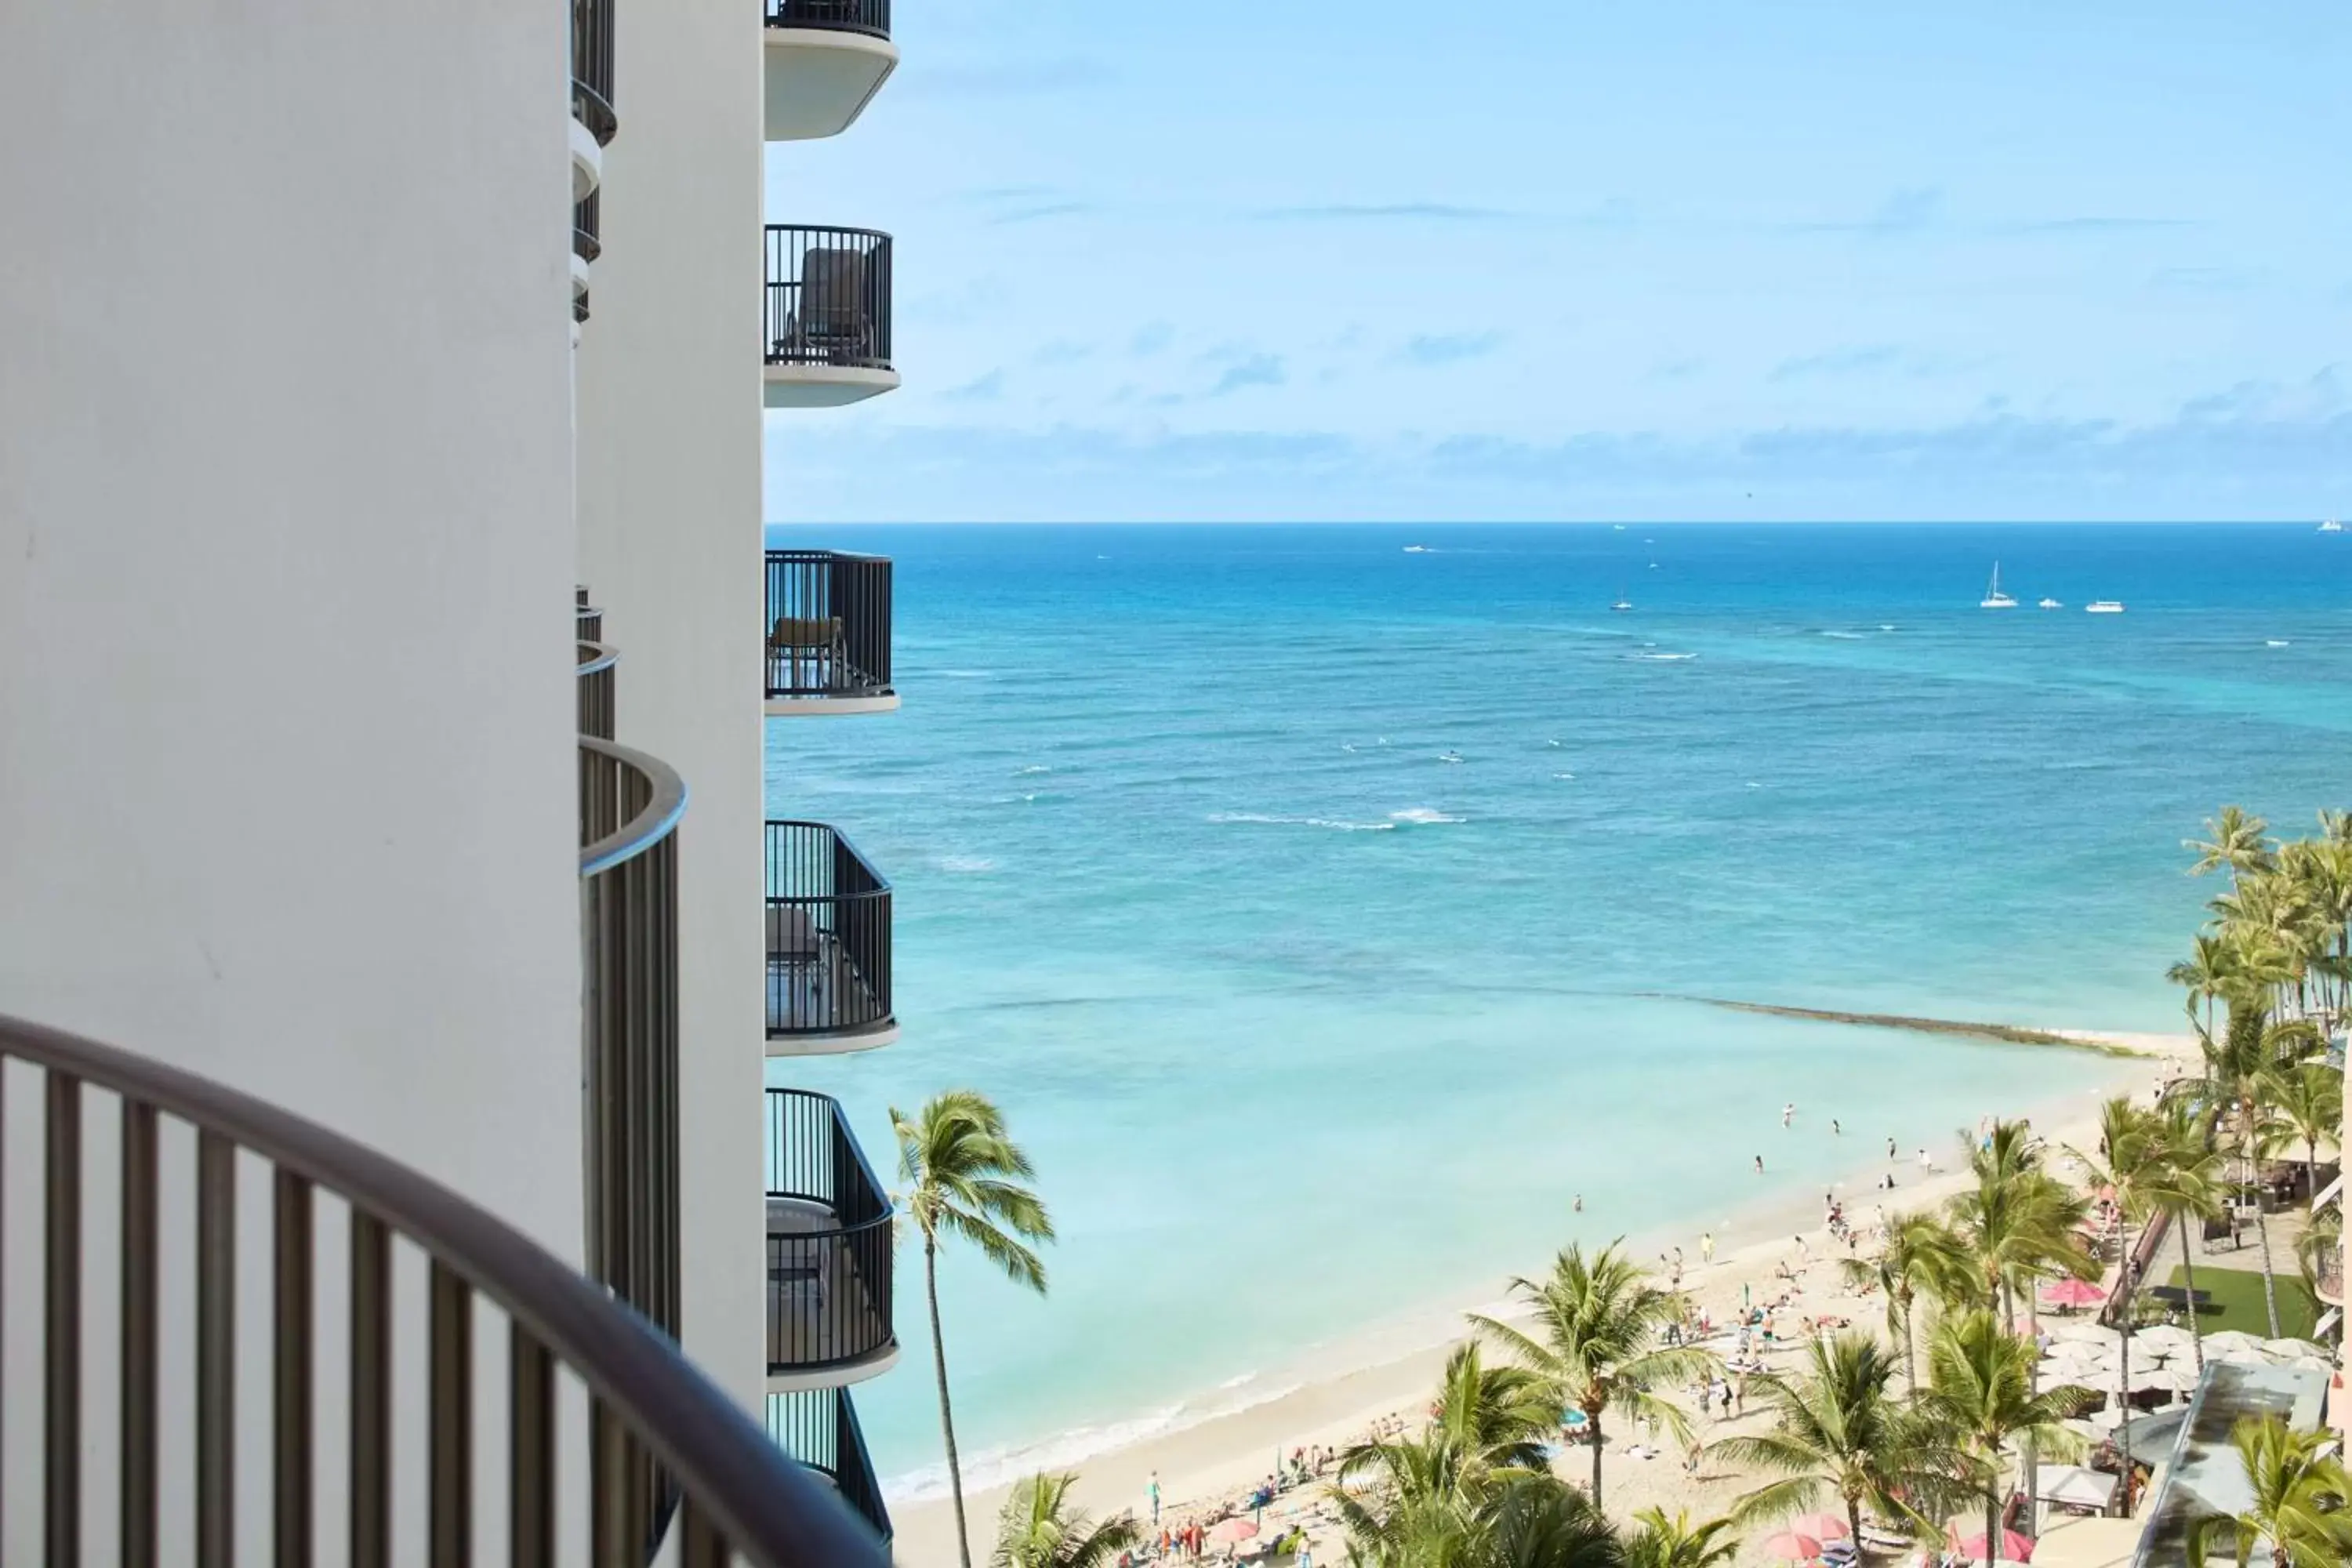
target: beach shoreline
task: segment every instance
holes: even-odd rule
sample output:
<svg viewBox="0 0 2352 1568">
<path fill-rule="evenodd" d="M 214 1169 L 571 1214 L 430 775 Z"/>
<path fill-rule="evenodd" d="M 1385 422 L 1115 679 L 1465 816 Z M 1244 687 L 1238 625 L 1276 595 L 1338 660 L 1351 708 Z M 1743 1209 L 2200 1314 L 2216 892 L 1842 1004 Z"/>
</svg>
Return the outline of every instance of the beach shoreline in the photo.
<svg viewBox="0 0 2352 1568">
<path fill-rule="evenodd" d="M 1145 1515 L 1146 1487 L 1156 1475 L 1169 1517 L 1213 1504 L 1258 1482 L 1294 1447 L 1345 1445 L 1379 1418 L 1414 1412 L 1425 1402 L 1449 1351 L 1463 1339 L 1465 1312 L 1505 1315 L 1506 1276 L 1486 1289 L 1458 1293 L 1312 1350 L 1290 1364 L 1189 1397 L 1157 1420 L 1166 1423 L 1064 1461 L 1041 1442 L 1020 1469 L 1076 1468 L 1076 1503 L 1097 1517 L 1129 1510 Z M 1822 1263 L 1832 1255 L 1819 1196 L 1783 1192 L 1738 1206 L 1714 1229 L 1717 1251 L 1711 1266 L 1698 1257 L 1704 1218 L 1653 1227 L 1625 1239 L 1625 1250 L 1661 1275 L 1676 1247 L 1684 1252 L 1685 1291 L 1721 1320 L 1738 1304 L 1740 1289 L 1778 1289 L 1780 1270 Z M 2054 1142 L 2081 1147 L 2095 1136 L 2097 1105 L 2119 1092 L 2143 1096 L 2195 1056 L 2192 1037 L 2073 1029 L 2036 1030 L 2116 1055 L 2116 1069 L 2092 1090 L 1970 1110 L 1954 1125 L 1959 1133 L 1980 1113 L 2028 1118 Z M 1832 1185 L 1854 1226 L 1868 1228 L 1881 1205 L 1893 1215 L 1939 1203 L 1961 1184 L 1958 1156 L 1948 1143 L 1925 1181 L 1913 1150 L 1899 1150 L 1892 1164 L 1857 1131 L 1859 1161 Z M 953 1512 L 943 1489 L 891 1500 L 896 1561 L 920 1568 L 954 1562 Z M 967 1492 L 966 1507 L 975 1551 L 985 1551 L 1010 1478 Z M 1154 1426 L 1154 1416 L 1103 1427 L 1105 1433 Z M 1899 1184 L 1891 1193 L 1874 1189 L 1890 1167 Z M 1636 1476 L 1680 1473 L 1668 1465 L 1650 1467 Z M 1547 1258 L 1526 1258 L 1519 1271 L 1539 1271 Z M 1868 1322 L 1874 1327 L 1883 1307 L 1872 1305 Z"/>
</svg>

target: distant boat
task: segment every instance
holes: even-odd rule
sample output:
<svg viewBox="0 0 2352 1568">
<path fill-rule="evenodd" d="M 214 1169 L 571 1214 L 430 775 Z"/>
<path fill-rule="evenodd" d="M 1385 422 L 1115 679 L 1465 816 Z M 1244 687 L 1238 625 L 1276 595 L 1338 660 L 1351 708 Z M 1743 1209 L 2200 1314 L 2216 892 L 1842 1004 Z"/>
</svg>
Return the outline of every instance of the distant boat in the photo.
<svg viewBox="0 0 2352 1568">
<path fill-rule="evenodd" d="M 2063 603 L 2052 597 L 2045 596 L 2038 602 L 2038 607 L 2043 610 L 2054 610 L 2065 608 Z"/>
<path fill-rule="evenodd" d="M 1431 552 L 1428 546 L 1417 544 L 1412 544 L 1403 547 L 1403 552 L 1410 553 L 1421 553 Z"/>
<path fill-rule="evenodd" d="M 2095 600 L 2085 605 L 2086 614 L 2123 614 L 2126 607 L 2122 602 L 2109 600 Z"/>
<path fill-rule="evenodd" d="M 2017 599 L 2000 589 L 1999 564 L 1996 561 L 1985 597 L 1980 602 L 1980 609 L 2004 609 L 2017 607 Z"/>
<path fill-rule="evenodd" d="M 1624 590 L 1621 588 L 1620 595 L 1610 607 L 1612 612 L 1630 612 L 1635 607 L 1627 596 Z"/>
<path fill-rule="evenodd" d="M 2324 533 L 2338 533 L 2344 531 L 2342 523 L 2337 520 L 2331 518 L 2320 523 L 2317 531 Z"/>
</svg>

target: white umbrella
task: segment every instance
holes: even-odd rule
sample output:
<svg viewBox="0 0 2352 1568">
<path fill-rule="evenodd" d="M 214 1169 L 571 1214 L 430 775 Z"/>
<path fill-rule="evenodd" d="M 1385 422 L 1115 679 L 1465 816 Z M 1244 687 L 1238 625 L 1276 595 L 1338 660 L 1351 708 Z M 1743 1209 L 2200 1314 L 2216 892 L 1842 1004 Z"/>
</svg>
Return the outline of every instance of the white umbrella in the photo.
<svg viewBox="0 0 2352 1568">
<path fill-rule="evenodd" d="M 2209 1364 L 2219 1363 L 2252 1367 L 2263 1367 L 2274 1364 L 2273 1358 L 2258 1348 L 2231 1348 L 2216 1352 L 2210 1350 L 2206 1358 Z"/>
<path fill-rule="evenodd" d="M 2244 1351 L 2264 1354 L 2264 1343 L 2258 1336 L 2241 1331 L 2223 1331 L 2205 1336 L 2203 1342 L 2209 1359 L 2215 1354 Z"/>
<path fill-rule="evenodd" d="M 2332 1372 L 2335 1367 L 2333 1363 L 2322 1357 L 2307 1355 L 2295 1355 L 2279 1363 L 2283 1366 L 2294 1369 L 2324 1372 Z"/>
<path fill-rule="evenodd" d="M 2315 1357 L 2332 1362 L 2332 1350 L 2307 1339 L 2284 1337 L 2265 1342 L 2265 1347 L 2272 1354 L 2293 1358 Z"/>
<path fill-rule="evenodd" d="M 2060 1341 L 2086 1342 L 2112 1345 L 2120 1340 L 2118 1331 L 2091 1319 L 2063 1320 L 2043 1324 L 2045 1331 L 2054 1339 Z"/>
<path fill-rule="evenodd" d="M 2157 1391 L 2176 1392 L 2179 1382 L 2173 1373 L 2160 1367 L 2145 1368 L 2135 1368 L 2131 1373 L 2126 1386 L 2134 1393 Z"/>
<path fill-rule="evenodd" d="M 2189 1352 L 2192 1343 L 2191 1335 L 2184 1329 L 2171 1325 L 2158 1325 L 2138 1331 L 2132 1338 L 2135 1351 L 2144 1350 L 2158 1354 L 2182 1354 Z"/>
<path fill-rule="evenodd" d="M 2103 1434 L 2112 1433 L 2123 1421 L 2123 1414 L 2120 1408 L 2111 1407 L 2092 1413 L 2084 1418 L 2087 1424 Z"/>
</svg>

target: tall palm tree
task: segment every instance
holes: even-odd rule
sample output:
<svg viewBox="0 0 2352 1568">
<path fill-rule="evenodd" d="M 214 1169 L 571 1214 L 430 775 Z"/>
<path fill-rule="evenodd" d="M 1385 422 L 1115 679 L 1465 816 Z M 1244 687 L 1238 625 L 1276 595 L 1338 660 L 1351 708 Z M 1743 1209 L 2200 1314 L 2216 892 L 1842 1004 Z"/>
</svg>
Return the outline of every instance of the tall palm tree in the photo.
<svg viewBox="0 0 2352 1568">
<path fill-rule="evenodd" d="M 1068 1494 L 1077 1479 L 1074 1472 L 1037 1473 L 1016 1483 L 1000 1512 L 997 1540 L 990 1559 L 990 1568 L 1112 1568 L 1119 1555 L 1140 1544 L 1144 1534 L 1136 1521 L 1125 1512 L 1096 1524 L 1070 1503 Z"/>
<path fill-rule="evenodd" d="M 1663 1426 L 1681 1444 L 1688 1444 L 1690 1429 L 1685 1413 L 1657 1392 L 1713 1372 L 1720 1363 L 1712 1353 L 1696 1348 L 1665 1346 L 1662 1331 L 1682 1316 L 1682 1298 L 1653 1284 L 1647 1275 L 1612 1243 L 1588 1258 L 1575 1244 L 1558 1254 L 1551 1274 L 1542 1279 L 1515 1279 L 1510 1293 L 1532 1308 L 1528 1330 L 1475 1314 L 1472 1323 L 1545 1379 L 1558 1405 L 1580 1409 L 1586 1418 L 1585 1436 L 1592 1446 L 1591 1497 L 1597 1507 L 1601 1501 L 1602 1416 L 1610 1413 Z"/>
<path fill-rule="evenodd" d="M 1895 1215 L 1886 1223 L 1886 1242 L 1874 1258 L 1846 1258 L 1838 1260 L 1844 1283 L 1856 1293 L 1874 1288 L 1882 1291 L 1886 1301 L 1886 1324 L 1889 1336 L 1900 1336 L 1905 1351 L 1906 1387 L 1916 1392 L 1918 1386 L 1916 1325 L 1916 1305 L 1921 1295 L 1947 1302 L 1958 1297 L 1974 1297 L 1975 1275 L 1961 1241 L 1946 1224 L 1930 1214 Z"/>
<path fill-rule="evenodd" d="M 1546 1380 L 1524 1367 L 1487 1365 L 1475 1342 L 1457 1346 L 1448 1357 L 1431 1422 L 1415 1435 L 1357 1445 L 1341 1455 L 1334 1497 L 1358 1552 L 1369 1562 L 1416 1563 L 1434 1555 L 1469 1551 L 1472 1538 L 1485 1532 L 1502 1491 L 1528 1477 L 1549 1477 L 1544 1442 L 1558 1426 L 1559 1407 Z M 1369 1500 L 1351 1494 L 1344 1484 L 1361 1480 L 1372 1482 Z"/>
<path fill-rule="evenodd" d="M 2190 958 L 2172 963 L 2166 973 L 2169 982 L 2188 989 L 2187 1006 L 2194 1022 L 2200 1003 L 2204 1009 L 2204 1025 L 2209 1029 L 2212 1026 L 2214 1003 L 2236 983 L 2236 952 L 2219 933 L 2200 932 L 2194 937 Z"/>
<path fill-rule="evenodd" d="M 1694 1522 L 1686 1510 L 1678 1510 L 1671 1520 L 1654 1505 L 1634 1514 L 1635 1527 L 1621 1536 L 1627 1568 L 1721 1568 L 1737 1559 L 1740 1543 L 1731 1519 L 1718 1517 Z"/>
<path fill-rule="evenodd" d="M 2232 805 L 2223 806 L 2216 817 L 2206 820 L 2206 840 L 2183 840 L 2183 847 L 2198 854 L 2189 874 L 2199 876 L 2226 868 L 2233 877 L 2268 868 L 2272 858 L 2271 846 L 2266 838 L 2267 824 L 2262 817 L 2246 813 L 2242 807 Z"/>
<path fill-rule="evenodd" d="M 2085 1445 L 2061 1423 L 2099 1401 L 2087 1389 L 2062 1388 L 2037 1394 L 2031 1384 L 2037 1352 L 2032 1343 L 2006 1330 L 1990 1310 L 1974 1310 L 1947 1316 L 1937 1324 L 1929 1343 L 1929 1385 L 1918 1401 L 1921 1415 L 1938 1425 L 1973 1454 L 1975 1479 L 1983 1489 L 1987 1560 L 1999 1552 L 2001 1459 L 2004 1447 L 2015 1443 L 2030 1467 L 2034 1450 L 2066 1458 L 2077 1458 Z"/>
<path fill-rule="evenodd" d="M 2156 1208 L 2164 1215 L 2179 1237 L 2183 1284 L 2193 1302 L 2195 1289 L 2193 1235 L 2222 1210 L 2224 1200 L 2223 1157 L 2212 1148 L 2206 1117 L 2178 1098 L 2156 1107 L 2148 1135 L 2159 1146 L 2163 1172 L 2147 1189 Z M 2196 1370 L 2203 1371 L 2202 1335 L 2196 1312 L 2187 1313 Z"/>
<path fill-rule="evenodd" d="M 1967 1494 L 1954 1479 L 1969 1474 L 1969 1457 L 1958 1449 L 1947 1428 L 1915 1413 L 1893 1392 L 1894 1361 L 1874 1338 L 1856 1331 L 1810 1343 L 1804 1375 L 1759 1379 L 1761 1392 L 1776 1420 L 1770 1432 L 1726 1437 L 1710 1447 L 1733 1462 L 1782 1477 L 1746 1493 L 1735 1502 L 1732 1518 L 1740 1522 L 1787 1518 L 1828 1495 L 1843 1508 L 1853 1539 L 1860 1541 L 1864 1506 L 1891 1516 L 1908 1516 L 1932 1525 L 1946 1507 Z"/>
<path fill-rule="evenodd" d="M 2233 1125 L 2245 1183 L 2254 1181 L 2259 1145 L 2268 1110 L 2282 1095 L 2284 1077 L 2312 1057 L 2325 1044 L 2313 1024 L 2304 1019 L 2275 1019 L 2262 1003 L 2243 994 L 2231 1001 L 2222 1031 L 2198 1030 L 2203 1072 L 2190 1086 L 2216 1108 L 2227 1113 Z M 2279 1336 L 2274 1269 L 2263 1210 L 2258 1202 L 2255 1212 L 2270 1338 Z"/>
<path fill-rule="evenodd" d="M 1497 1496 L 1474 1540 L 1466 1568 L 1626 1568 L 1626 1548 L 1595 1503 L 1548 1474 L 1513 1481 Z M 1416 1562 L 1410 1568 L 1426 1568 Z"/>
<path fill-rule="evenodd" d="M 2231 1433 L 2254 1503 L 2236 1515 L 2209 1515 L 2193 1524 L 2187 1542 L 2189 1568 L 2204 1568 L 2214 1540 L 2224 1533 L 2234 1537 L 2234 1560 L 2243 1568 L 2257 1543 L 2268 1543 L 2278 1568 L 2339 1568 L 2352 1554 L 2352 1483 L 2333 1448 L 2335 1434 L 2329 1431 L 2294 1432 L 2277 1417 L 2241 1420 Z"/>
<path fill-rule="evenodd" d="M 2316 1152 L 2321 1142 L 2337 1142 L 2341 1131 L 2345 1098 L 2344 1070 L 2324 1060 L 2313 1059 L 2278 1072 L 2273 1110 L 2276 1129 L 2287 1145 L 2300 1142 L 2305 1157 L 2307 1210 L 2318 1194 Z"/>
<path fill-rule="evenodd" d="M 1003 1114 L 991 1100 L 974 1090 L 958 1089 L 937 1094 L 911 1119 L 893 1106 L 890 1114 L 906 1188 L 900 1198 L 907 1221 L 921 1235 L 940 1414 L 962 1568 L 971 1568 L 958 1452 L 954 1436 L 937 1287 L 937 1256 L 942 1237 L 966 1241 L 1012 1280 L 1043 1295 L 1046 1288 L 1045 1270 L 1032 1244 L 1053 1240 L 1054 1229 L 1045 1204 L 1025 1184 L 1035 1174 L 1024 1152 L 1008 1137 Z"/>
</svg>

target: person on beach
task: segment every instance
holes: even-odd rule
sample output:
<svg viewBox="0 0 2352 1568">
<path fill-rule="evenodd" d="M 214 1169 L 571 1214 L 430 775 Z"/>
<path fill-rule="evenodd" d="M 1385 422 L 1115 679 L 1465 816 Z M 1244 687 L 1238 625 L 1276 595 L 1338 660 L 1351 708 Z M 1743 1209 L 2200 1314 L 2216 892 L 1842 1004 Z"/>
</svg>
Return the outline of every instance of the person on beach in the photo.
<svg viewBox="0 0 2352 1568">
<path fill-rule="evenodd" d="M 1784 1130 L 1791 1125 L 1794 1113 L 1796 1108 L 1793 1102 L 1784 1102 L 1781 1118 Z"/>
<path fill-rule="evenodd" d="M 1715 1239 L 1711 1232 L 1704 1232 L 1700 1239 L 1700 1247 L 1704 1263 L 1711 1264 L 1715 1251 Z"/>
<path fill-rule="evenodd" d="M 1156 1526 L 1160 1522 L 1161 1510 L 1161 1489 L 1160 1480 L 1155 1468 L 1150 1475 L 1147 1492 L 1152 1523 Z"/>
<path fill-rule="evenodd" d="M 1895 1139 L 1890 1136 L 1887 1141 L 1887 1158 L 1891 1163 L 1897 1159 L 1897 1143 Z"/>
<path fill-rule="evenodd" d="M 1933 1172 L 1934 1167 L 1933 1157 L 1928 1150 L 1923 1146 L 1917 1152 L 1917 1163 L 1923 1170 Z"/>
<path fill-rule="evenodd" d="M 1577 1193 L 1574 1197 L 1572 1204 L 1572 1212 L 1581 1214 L 1584 1209 L 1584 1204 L 1581 1193 Z"/>
<path fill-rule="evenodd" d="M 1754 1157 L 1754 1167 L 1756 1174 L 1762 1175 L 1765 1172 L 1765 1167 L 1763 1158 L 1759 1153 Z"/>
<path fill-rule="evenodd" d="M 1842 1136 L 1842 1125 L 1838 1119 L 1832 1118 L 1831 1124 L 1832 1136 Z"/>
</svg>

